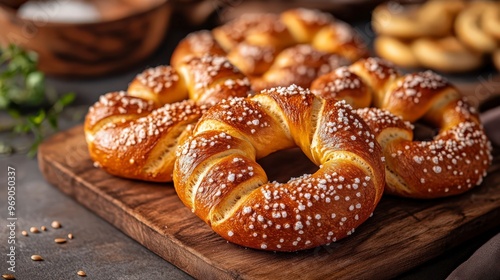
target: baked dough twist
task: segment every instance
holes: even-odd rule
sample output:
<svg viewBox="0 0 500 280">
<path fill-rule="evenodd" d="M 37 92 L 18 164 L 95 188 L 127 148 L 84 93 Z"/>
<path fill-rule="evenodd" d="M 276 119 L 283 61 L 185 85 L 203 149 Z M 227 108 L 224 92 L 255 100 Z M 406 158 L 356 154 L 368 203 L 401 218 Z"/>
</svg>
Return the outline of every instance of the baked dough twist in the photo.
<svg viewBox="0 0 500 280">
<path fill-rule="evenodd" d="M 494 53 L 500 48 L 500 3 L 482 0 L 478 1 L 456 1 L 434 0 L 422 4 L 408 5 L 401 5 L 390 2 L 379 6 L 374 10 L 372 18 L 372 26 L 379 36 L 374 41 L 374 49 L 379 56 L 389 60 L 400 66 L 407 67 L 421 67 L 449 73 L 465 72 L 477 69 L 484 65 L 486 56 L 491 56 L 495 59 Z"/>
<path fill-rule="evenodd" d="M 313 79 L 340 66 L 349 64 L 368 55 L 367 47 L 354 29 L 344 22 L 335 19 L 329 14 L 315 10 L 301 9 L 292 9 L 279 14 L 246 14 L 210 31 L 205 30 L 192 33 L 182 40 L 172 55 L 171 62 L 174 66 L 186 59 L 205 53 L 218 54 L 226 54 L 229 60 L 251 79 L 253 89 L 257 92 L 265 88 L 290 85 L 291 81 L 300 86 L 309 87 Z"/>
<path fill-rule="evenodd" d="M 489 1 L 474 1 L 462 12 L 457 17 L 455 24 L 455 30 L 457 37 L 469 47 L 474 50 L 481 53 L 491 53 L 500 48 L 500 3 L 497 3 Z"/>
<path fill-rule="evenodd" d="M 394 37 L 406 40 L 416 39 L 422 37 L 439 37 L 449 35 L 453 25 L 453 21 L 455 16 L 465 5 L 464 1 L 459 0 L 449 1 L 428 1 L 420 5 L 416 4 L 410 5 L 402 5 L 396 2 L 390 2 L 379 5 L 375 8 L 372 15 L 372 25 L 376 33 L 391 37 Z"/>
<path fill-rule="evenodd" d="M 377 141 L 381 144 L 385 158 L 387 186 L 385 191 L 389 194 L 417 198 L 434 198 L 454 195 L 462 193 L 481 183 L 491 163 L 491 145 L 484 132 L 477 114 L 456 89 L 444 79 L 431 71 L 402 75 L 388 62 L 378 58 L 367 58 L 359 61 L 348 67 L 342 67 L 315 80 L 311 88 L 312 92 L 324 98 L 342 98 L 357 108 L 364 108 L 357 111 L 376 133 Z M 439 128 L 439 133 L 432 139 L 420 141 L 414 140 L 412 123 L 422 120 Z M 376 108 L 365 109 L 371 105 Z"/>
<path fill-rule="evenodd" d="M 152 181 L 170 181 L 174 157 L 173 152 L 178 141 L 185 134 L 185 128 L 196 121 L 206 108 L 224 99 L 237 96 L 244 97 L 251 93 L 250 79 L 230 62 L 251 61 L 245 58 L 248 53 L 257 54 L 252 51 L 244 51 L 243 43 L 259 51 L 272 48 L 278 56 L 272 56 L 269 61 L 273 62 L 271 69 L 266 68 L 267 55 L 252 62 L 255 67 L 266 73 L 266 77 L 253 81 L 253 90 L 274 85 L 288 85 L 294 83 L 308 86 L 313 79 L 342 65 L 347 65 L 349 61 L 338 55 L 317 50 L 310 45 L 297 45 L 298 42 L 321 40 L 329 43 L 331 52 L 342 53 L 351 58 L 355 58 L 366 53 L 366 48 L 350 27 L 343 23 L 334 21 L 330 15 L 316 11 L 301 9 L 286 11 L 280 15 L 270 14 L 246 16 L 214 30 L 214 37 L 208 30 L 192 33 L 179 43 L 172 56 L 171 66 L 160 66 L 146 70 L 135 78 L 130 84 L 126 93 L 113 93 L 105 96 L 91 108 L 86 120 L 85 131 L 91 157 L 95 163 L 110 173 L 122 177 Z M 233 52 L 227 53 L 227 45 L 216 42 L 215 37 L 224 38 L 229 33 L 240 36 L 239 56 Z M 287 33 L 289 39 L 298 41 L 283 41 L 283 37 L 273 37 Z M 294 25 L 293 37 L 284 21 Z M 318 39 L 313 31 L 325 33 Z M 302 39 L 303 35 L 312 35 L 308 40 Z M 151 128 L 146 126 L 147 121 L 153 124 Z M 239 31 L 238 26 L 249 27 Z M 160 109 L 163 104 L 172 104 Z M 163 120 L 159 123 L 155 118 Z"/>
<path fill-rule="evenodd" d="M 233 243 L 252 248 L 277 251 L 294 251 L 306 249 L 336 241 L 349 235 L 372 214 L 382 195 L 385 183 L 381 149 L 367 125 L 344 101 L 328 100 L 317 98 L 308 90 L 293 85 L 288 87 L 273 88 L 246 99 L 233 99 L 219 103 L 206 112 L 193 130 L 191 135 L 178 149 L 174 173 L 174 186 L 182 202 L 224 238 Z M 284 183 L 269 182 L 265 172 L 256 160 L 276 151 L 297 146 L 320 168 L 313 174 L 307 174 Z"/>
<path fill-rule="evenodd" d="M 84 129 L 90 155 L 95 164 L 111 174 L 127 178 L 160 182 L 171 181 L 177 143 L 183 138 L 190 126 L 198 120 L 208 107 L 226 98 L 248 96 L 251 92 L 249 80 L 223 56 L 208 56 L 194 57 L 174 67 L 168 66 L 160 66 L 148 69 L 138 75 L 130 84 L 127 92 L 115 92 L 104 95 L 90 108 L 85 120 Z"/>
</svg>

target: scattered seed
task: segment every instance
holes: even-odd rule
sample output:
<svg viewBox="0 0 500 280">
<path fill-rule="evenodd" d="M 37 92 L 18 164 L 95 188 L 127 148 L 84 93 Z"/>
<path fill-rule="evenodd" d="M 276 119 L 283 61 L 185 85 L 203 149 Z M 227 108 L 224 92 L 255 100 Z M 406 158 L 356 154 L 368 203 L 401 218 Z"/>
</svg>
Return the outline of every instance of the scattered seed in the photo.
<svg viewBox="0 0 500 280">
<path fill-rule="evenodd" d="M 24 230 L 21 232 L 23 236 L 28 236 L 28 235 L 27 231 Z"/>
<path fill-rule="evenodd" d="M 43 261 L 43 258 L 39 255 L 32 255 L 31 258 L 33 261 Z"/>
<path fill-rule="evenodd" d="M 41 226 L 41 230 L 43 231 L 47 231 L 47 228 L 45 226 Z"/>
<path fill-rule="evenodd" d="M 86 277 L 86 273 L 82 270 L 81 270 L 77 272 L 77 276 L 78 275 L 82 277 Z"/>
<path fill-rule="evenodd" d="M 74 237 L 72 233 L 69 233 L 68 235 L 68 239 L 73 239 Z"/>
<path fill-rule="evenodd" d="M 38 228 L 36 227 L 31 227 L 30 230 L 30 232 L 35 233 L 39 233 L 40 232 Z"/>
<path fill-rule="evenodd" d="M 58 221 L 53 221 L 51 224 L 52 227 L 55 228 L 60 228 L 61 226 L 60 222 Z"/>
<path fill-rule="evenodd" d="M 14 280 L 15 278 L 16 277 L 12 274 L 2 274 L 2 278 L 6 279 L 7 280 Z"/>
<path fill-rule="evenodd" d="M 55 238 L 54 241 L 59 244 L 66 243 L 67 240 L 64 238 Z"/>
</svg>

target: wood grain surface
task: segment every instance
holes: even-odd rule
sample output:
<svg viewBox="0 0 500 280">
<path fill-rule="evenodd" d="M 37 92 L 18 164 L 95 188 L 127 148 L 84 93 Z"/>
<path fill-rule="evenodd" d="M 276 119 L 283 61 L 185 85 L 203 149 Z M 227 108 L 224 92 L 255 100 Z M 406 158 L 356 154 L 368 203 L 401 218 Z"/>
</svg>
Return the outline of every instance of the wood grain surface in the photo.
<svg viewBox="0 0 500 280">
<path fill-rule="evenodd" d="M 352 236 L 331 245 L 294 253 L 276 253 L 248 249 L 228 243 L 217 235 L 180 202 L 172 185 L 141 182 L 114 177 L 94 167 L 88 155 L 82 125 L 56 135 L 41 145 L 38 157 L 40 168 L 46 180 L 147 248 L 196 278 L 207 279 L 380 279 L 396 276 L 442 253 L 446 250 L 478 235 L 500 224 L 500 150 L 494 150 L 494 162 L 483 184 L 469 192 L 456 197 L 427 201 L 412 200 L 387 196 L 383 197 L 372 218 L 359 227 Z M 315 170 L 315 166 L 296 148 L 274 154 L 260 161 L 272 180 L 285 181 L 294 176 Z"/>
</svg>

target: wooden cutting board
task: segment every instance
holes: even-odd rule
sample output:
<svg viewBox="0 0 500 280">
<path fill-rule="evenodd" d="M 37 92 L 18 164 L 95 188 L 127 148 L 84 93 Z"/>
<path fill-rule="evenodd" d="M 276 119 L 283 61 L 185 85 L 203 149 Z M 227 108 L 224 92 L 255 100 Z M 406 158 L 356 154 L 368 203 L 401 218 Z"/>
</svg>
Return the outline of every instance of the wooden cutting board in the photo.
<svg viewBox="0 0 500 280">
<path fill-rule="evenodd" d="M 88 155 L 82 126 L 77 126 L 67 131 L 59 133 L 40 146 L 39 153 L 39 162 L 42 173 L 49 182 L 141 244 L 194 277 L 204 279 L 376 279 L 393 277 L 412 268 L 477 235 L 500 224 L 500 151 L 495 149 L 493 165 L 482 185 L 465 194 L 455 197 L 430 201 L 421 201 L 384 196 L 371 219 L 357 229 L 352 236 L 331 245 L 295 253 L 276 253 L 248 249 L 225 242 L 178 200 L 173 185 L 140 182 L 114 177 L 94 167 Z M 299 150 L 294 149 L 269 156 L 260 162 L 272 180 L 285 181 L 292 177 L 316 169 Z"/>
</svg>

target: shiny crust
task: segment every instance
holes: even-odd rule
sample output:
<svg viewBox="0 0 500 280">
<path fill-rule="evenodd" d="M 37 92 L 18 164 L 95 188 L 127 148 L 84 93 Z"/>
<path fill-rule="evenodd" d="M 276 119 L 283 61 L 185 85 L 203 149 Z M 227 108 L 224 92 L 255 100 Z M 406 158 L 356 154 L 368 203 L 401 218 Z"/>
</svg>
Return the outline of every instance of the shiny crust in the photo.
<svg viewBox="0 0 500 280">
<path fill-rule="evenodd" d="M 250 92 L 250 83 L 247 77 L 236 68 L 226 57 L 206 55 L 201 57 L 194 57 L 188 61 L 179 65 L 178 70 L 183 76 L 189 94 L 189 98 L 203 104 L 214 104 L 226 98 L 247 96 Z"/>
<path fill-rule="evenodd" d="M 156 108 L 149 105 L 140 106 L 136 104 L 144 104 L 145 100 L 115 92 L 104 95 L 90 110 L 85 125 L 86 138 L 91 157 L 97 166 L 103 169 L 110 174 L 126 178 L 160 182 L 172 180 L 172 172 L 175 159 L 175 150 L 177 143 L 189 124 L 196 122 L 207 107 L 197 105 L 191 101 L 182 101 Z"/>
<path fill-rule="evenodd" d="M 337 22 L 335 23 L 331 23 L 320 30 L 313 39 L 312 44 L 316 49 L 330 53 L 335 53 L 345 57 L 353 62 L 361 58 L 365 58 L 369 56 L 369 52 L 364 46 L 364 42 L 354 31 L 351 26 L 343 22 Z"/>
<path fill-rule="evenodd" d="M 248 99 L 234 99 L 221 102 L 207 111 L 194 128 L 190 137 L 179 147 L 174 172 L 174 184 L 181 201 L 226 240 L 247 247 L 265 250 L 282 251 L 294 251 L 307 249 L 339 240 L 349 235 L 372 214 L 382 195 L 385 182 L 381 149 L 367 124 L 342 101 L 319 99 L 307 90 L 295 86 L 268 89 Z M 285 183 L 269 182 L 264 170 L 254 161 L 273 152 L 297 146 L 320 168 L 317 172 L 292 179 Z"/>
<path fill-rule="evenodd" d="M 480 184 L 491 163 L 491 145 L 484 132 L 476 112 L 463 98 L 459 92 L 442 77 L 430 71 L 402 75 L 383 59 L 369 58 L 337 71 L 350 72 L 339 75 L 328 74 L 317 79 L 321 85 L 328 83 L 335 85 L 335 89 L 325 92 L 318 90 L 312 92 L 327 98 L 343 98 L 357 108 L 364 107 L 367 97 L 362 94 L 372 95 L 374 108 L 357 109 L 357 113 L 366 121 L 376 135 L 377 141 L 381 144 L 385 158 L 387 183 L 386 192 L 393 195 L 424 199 L 443 197 L 460 194 Z M 412 123 L 422 120 L 439 128 L 439 132 L 432 140 L 418 141 L 414 139 Z M 346 80 L 346 76 L 352 77 Z"/>
<path fill-rule="evenodd" d="M 304 44 L 297 45 L 283 50 L 276 58 L 270 69 L 261 76 L 251 78 L 251 83 L 254 90 L 259 91 L 267 88 L 271 88 L 281 86 L 287 86 L 293 84 L 303 87 L 309 87 L 314 79 L 335 69 L 341 66 L 349 64 L 349 60 L 342 56 L 336 54 L 319 51 L 310 45 Z"/>
<path fill-rule="evenodd" d="M 188 93 L 184 81 L 182 81 L 180 76 L 175 69 L 170 66 L 157 66 L 159 67 L 149 68 L 137 75 L 129 85 L 128 90 L 128 95 L 138 97 L 152 101 L 159 105 L 181 101 L 188 98 Z"/>
<path fill-rule="evenodd" d="M 188 34 L 183 40 L 181 40 L 173 52 L 170 60 L 170 64 L 176 68 L 182 63 L 188 61 L 194 57 L 200 57 L 205 55 L 220 56 L 224 56 L 226 53 L 222 48 L 215 40 L 210 31 L 206 30 L 202 30 L 200 31 Z"/>
<path fill-rule="evenodd" d="M 351 26 L 334 18 L 329 14 L 317 10 L 301 9 L 291 9 L 278 14 L 246 14 L 210 31 L 194 32 L 181 42 L 174 52 L 171 63 L 175 65 L 185 57 L 189 58 L 198 53 L 197 51 L 190 51 L 196 48 L 201 49 L 208 53 L 220 55 L 221 50 L 225 51 L 229 60 L 255 82 L 253 89 L 257 92 L 264 88 L 279 86 L 287 86 L 293 83 L 303 86 L 309 87 L 312 80 L 310 76 L 311 70 L 318 75 L 326 72 L 319 70 L 324 65 L 329 66 L 330 60 L 321 59 L 311 62 L 307 67 L 312 69 L 305 72 L 292 69 L 285 65 L 282 70 L 278 61 L 284 59 L 290 60 L 296 65 L 301 64 L 294 56 L 299 45 L 306 45 L 324 56 L 338 56 L 337 62 L 342 62 L 342 65 L 346 65 L 362 57 L 368 57 L 368 50 L 362 39 Z"/>
<path fill-rule="evenodd" d="M 198 106 L 209 107 L 225 99 L 236 97 L 246 97 L 256 90 L 282 85 L 287 86 L 293 83 L 308 87 L 313 79 L 342 65 L 346 65 L 350 62 L 338 54 L 322 52 L 314 49 L 309 45 L 300 45 L 285 22 L 296 20 L 305 30 L 314 29 L 334 23 L 332 17 L 319 11 L 296 9 L 279 14 L 246 15 L 211 31 L 204 30 L 190 34 L 182 40 L 174 51 L 171 60 L 171 66 L 159 66 L 148 69 L 136 76 L 129 86 L 124 100 L 144 100 L 151 108 L 143 109 L 141 114 L 128 114 L 135 109 L 129 104 L 118 106 L 119 102 L 97 102 L 89 111 L 86 121 L 85 131 L 91 156 L 96 165 L 115 175 L 129 178 L 152 181 L 171 181 L 172 164 L 175 159 L 170 152 L 185 133 L 185 129 L 197 121 L 204 109 Z M 136 152 L 132 153 L 133 147 L 117 146 L 116 142 L 123 138 L 142 139 L 144 129 L 135 128 L 146 121 L 153 121 L 148 114 L 155 114 L 165 120 L 175 116 L 170 113 L 177 105 L 187 108 L 182 120 L 161 124 L 161 135 L 155 141 L 156 133 L 146 148 L 138 145 Z M 346 26 L 342 36 L 352 38 L 356 37 L 353 30 Z M 194 104 L 181 106 L 179 102 L 188 99 Z M 359 39 L 359 48 L 367 49 Z M 100 123 L 96 128 L 92 123 Z M 282 16 L 288 19 L 282 22 Z M 165 104 L 172 104 L 161 108 Z"/>
<path fill-rule="evenodd" d="M 372 99 L 372 95 L 368 86 L 364 84 L 361 78 L 344 66 L 345 67 L 340 67 L 333 71 L 314 80 L 311 86 L 311 91 L 316 95 L 326 99 L 337 98 L 335 99 L 345 100 L 354 107 L 359 108 L 370 106 Z"/>
<path fill-rule="evenodd" d="M 173 166 L 175 159 L 175 151 L 178 144 L 206 110 L 210 106 L 224 99 L 235 97 L 247 97 L 251 92 L 249 80 L 224 57 L 205 55 L 180 62 L 175 70 L 172 66 L 160 66 L 144 70 L 130 84 L 127 92 L 116 92 L 103 95 L 89 110 L 86 116 L 84 129 L 90 155 L 95 165 L 114 175 L 126 178 L 149 181 L 164 182 L 172 181 Z"/>
</svg>

